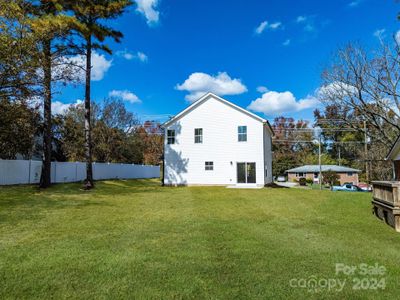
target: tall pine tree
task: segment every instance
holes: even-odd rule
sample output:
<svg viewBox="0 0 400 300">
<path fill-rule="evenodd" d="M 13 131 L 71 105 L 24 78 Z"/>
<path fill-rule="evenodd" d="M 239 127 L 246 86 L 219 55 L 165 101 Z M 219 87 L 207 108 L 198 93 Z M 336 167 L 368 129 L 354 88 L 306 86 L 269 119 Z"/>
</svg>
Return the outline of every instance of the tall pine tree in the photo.
<svg viewBox="0 0 400 300">
<path fill-rule="evenodd" d="M 69 77 L 63 72 L 58 72 L 57 77 L 53 76 L 53 65 L 59 62 L 63 57 L 69 53 L 69 48 L 65 45 L 64 41 L 70 33 L 72 28 L 78 28 L 78 23 L 74 17 L 66 15 L 62 0 L 42 0 L 40 1 L 32 1 L 32 12 L 31 28 L 38 40 L 38 48 L 42 73 L 40 84 L 42 89 L 44 113 L 43 140 L 43 161 L 40 185 L 41 188 L 45 188 L 51 185 L 51 166 L 52 144 L 52 114 L 51 110 L 52 96 L 52 84 L 54 81 L 65 80 Z"/>
<path fill-rule="evenodd" d="M 91 126 L 91 72 L 92 64 L 91 59 L 93 50 L 101 50 L 111 54 L 111 49 L 105 43 L 106 38 L 110 38 L 119 43 L 123 35 L 121 32 L 115 30 L 104 23 L 104 22 L 122 15 L 128 6 L 130 6 L 133 2 L 129 0 L 89 0 L 71 1 L 68 2 L 68 7 L 83 26 L 79 27 L 79 33 L 85 42 L 82 46 L 86 58 L 85 79 L 85 147 L 86 173 L 85 188 L 88 189 L 94 188 L 92 162 L 92 149 Z"/>
</svg>

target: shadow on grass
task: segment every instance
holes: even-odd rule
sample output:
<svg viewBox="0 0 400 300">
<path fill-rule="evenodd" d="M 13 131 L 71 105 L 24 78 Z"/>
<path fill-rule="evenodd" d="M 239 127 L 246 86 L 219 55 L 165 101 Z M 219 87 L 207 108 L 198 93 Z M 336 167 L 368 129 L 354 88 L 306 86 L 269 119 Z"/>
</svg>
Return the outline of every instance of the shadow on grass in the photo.
<svg viewBox="0 0 400 300">
<path fill-rule="evenodd" d="M 270 188 L 284 189 L 288 189 L 289 187 L 279 185 L 275 183 L 268 183 L 270 184 L 265 184 L 265 186 L 263 187 Z"/>
<path fill-rule="evenodd" d="M 112 205 L 105 201 L 82 199 L 74 199 L 53 197 L 49 196 L 36 194 L 29 197 L 22 197 L 17 195 L 13 197 L 1 198 L 0 201 L 0 223 L 17 224 L 24 220 L 38 220 L 44 218 L 47 212 L 50 212 L 55 210 L 72 209 L 79 209 L 91 206 L 91 207 L 110 206 Z"/>
<path fill-rule="evenodd" d="M 54 184 L 50 187 L 46 189 L 40 189 L 36 186 L 28 185 L 5 187 L 0 187 L 0 208 L 3 207 L 19 205 L 33 206 L 52 207 L 75 205 L 98 205 L 106 203 L 99 201 L 94 201 L 96 197 L 101 198 L 105 196 L 115 195 L 130 194 L 149 192 L 162 192 L 161 188 L 157 190 L 157 187 L 161 187 L 159 180 L 139 179 L 135 180 L 116 180 L 96 181 L 94 189 L 88 191 L 83 189 L 83 183 L 76 183 Z"/>
</svg>

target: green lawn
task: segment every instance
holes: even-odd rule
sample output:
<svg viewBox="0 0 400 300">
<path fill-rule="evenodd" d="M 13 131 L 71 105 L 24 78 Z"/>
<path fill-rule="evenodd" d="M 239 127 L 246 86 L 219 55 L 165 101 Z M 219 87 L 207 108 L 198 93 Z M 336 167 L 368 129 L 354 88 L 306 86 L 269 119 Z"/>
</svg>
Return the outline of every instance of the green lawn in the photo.
<svg viewBox="0 0 400 300">
<path fill-rule="evenodd" d="M 400 280 L 400 235 L 371 215 L 370 193 L 335 193 L 327 191 L 292 189 L 264 189 L 258 190 L 228 189 L 220 187 L 202 187 L 180 188 L 160 187 L 156 181 L 139 180 L 135 181 L 112 181 L 98 182 L 95 190 L 87 192 L 80 190 L 80 184 L 56 185 L 48 190 L 39 192 L 35 187 L 12 187 L 0 188 L 0 299 L 66 298 L 195 299 L 280 299 L 327 298 L 398 299 Z M 343 263 L 347 265 L 378 264 L 386 268 L 385 275 L 335 275 L 335 263 Z M 355 290 L 353 280 L 364 279 L 364 287 L 374 288 L 374 278 L 387 281 L 384 289 Z M 323 286 L 317 290 L 291 286 L 300 282 L 314 278 Z M 328 290 L 324 285 L 327 279 L 346 281 L 342 291 Z"/>
</svg>

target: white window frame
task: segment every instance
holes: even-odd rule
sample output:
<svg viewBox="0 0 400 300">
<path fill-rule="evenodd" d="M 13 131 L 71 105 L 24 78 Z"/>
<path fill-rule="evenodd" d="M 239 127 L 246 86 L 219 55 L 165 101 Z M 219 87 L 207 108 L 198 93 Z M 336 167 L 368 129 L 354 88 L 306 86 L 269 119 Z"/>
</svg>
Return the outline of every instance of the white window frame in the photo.
<svg viewBox="0 0 400 300">
<path fill-rule="evenodd" d="M 238 142 L 247 142 L 247 126 L 245 125 L 242 125 L 238 126 L 237 132 L 238 136 Z M 241 131 L 241 129 L 243 129 L 244 127 L 244 132 Z M 244 136 L 244 140 L 243 138 Z"/>
<path fill-rule="evenodd" d="M 203 128 L 195 128 L 194 131 L 194 142 L 195 144 L 199 144 L 203 143 Z M 200 133 L 197 133 L 196 135 L 196 131 L 200 131 Z"/>
<path fill-rule="evenodd" d="M 213 171 L 214 169 L 214 162 L 212 161 L 205 161 L 205 171 Z"/>
<path fill-rule="evenodd" d="M 174 129 L 167 129 L 167 144 L 175 144 L 176 140 L 176 134 Z"/>
</svg>

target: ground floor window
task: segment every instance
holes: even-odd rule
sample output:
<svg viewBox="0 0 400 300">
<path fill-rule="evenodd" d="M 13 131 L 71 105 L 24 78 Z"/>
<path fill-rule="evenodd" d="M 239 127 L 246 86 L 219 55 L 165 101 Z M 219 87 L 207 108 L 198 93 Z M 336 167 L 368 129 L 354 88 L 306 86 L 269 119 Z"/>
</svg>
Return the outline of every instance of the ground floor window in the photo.
<svg viewBox="0 0 400 300">
<path fill-rule="evenodd" d="M 212 171 L 213 169 L 213 162 L 211 161 L 206 161 L 205 164 L 205 170 L 208 171 Z"/>
</svg>

